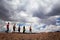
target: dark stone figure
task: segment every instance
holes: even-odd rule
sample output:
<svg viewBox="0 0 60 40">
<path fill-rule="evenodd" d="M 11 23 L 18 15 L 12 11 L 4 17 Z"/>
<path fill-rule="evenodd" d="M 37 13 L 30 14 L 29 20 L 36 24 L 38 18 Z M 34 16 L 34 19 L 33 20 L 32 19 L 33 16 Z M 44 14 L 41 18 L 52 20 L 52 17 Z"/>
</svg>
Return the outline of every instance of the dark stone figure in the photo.
<svg viewBox="0 0 60 40">
<path fill-rule="evenodd" d="M 30 33 L 32 33 L 32 29 L 30 25 L 30 30 L 29 28 Z"/>
<path fill-rule="evenodd" d="M 60 31 L 56 31 L 56 32 L 60 32 Z"/>
<path fill-rule="evenodd" d="M 25 33 L 25 25 L 23 28 L 23 33 Z"/>
<path fill-rule="evenodd" d="M 20 25 L 18 28 L 18 32 L 20 32 Z"/>
<path fill-rule="evenodd" d="M 8 34 L 9 30 L 9 21 L 8 24 L 6 26 L 7 30 L 4 32 L 7 32 Z"/>
<path fill-rule="evenodd" d="M 13 27 L 13 32 L 15 32 L 16 25 L 15 27 L 16 24 L 14 24 Z"/>
</svg>

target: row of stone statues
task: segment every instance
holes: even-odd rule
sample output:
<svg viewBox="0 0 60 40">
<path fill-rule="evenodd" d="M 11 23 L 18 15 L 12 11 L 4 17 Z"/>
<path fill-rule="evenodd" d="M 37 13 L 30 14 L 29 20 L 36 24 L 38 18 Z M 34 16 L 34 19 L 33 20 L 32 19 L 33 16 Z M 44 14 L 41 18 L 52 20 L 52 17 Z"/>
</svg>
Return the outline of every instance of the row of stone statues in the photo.
<svg viewBox="0 0 60 40">
<path fill-rule="evenodd" d="M 7 30 L 6 31 L 8 34 L 9 30 L 9 21 L 8 24 L 6 26 Z M 15 25 L 17 24 L 14 24 L 13 27 L 13 32 L 15 32 L 16 26 Z M 25 33 L 26 29 L 24 25 L 23 29 L 23 33 Z M 32 30 L 31 25 L 29 29 L 30 33 L 32 33 Z M 20 32 L 20 28 L 21 29 L 19 25 L 18 30 L 18 32 Z"/>
</svg>

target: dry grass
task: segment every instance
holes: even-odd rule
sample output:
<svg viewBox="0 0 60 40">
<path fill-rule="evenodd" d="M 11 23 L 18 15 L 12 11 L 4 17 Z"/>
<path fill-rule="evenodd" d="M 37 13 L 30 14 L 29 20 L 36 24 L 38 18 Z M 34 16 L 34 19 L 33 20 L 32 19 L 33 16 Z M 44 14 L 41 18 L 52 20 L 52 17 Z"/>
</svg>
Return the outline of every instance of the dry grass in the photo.
<svg viewBox="0 0 60 40">
<path fill-rule="evenodd" d="M 53 33 L 45 33 L 33 34 L 28 34 L 16 33 L 0 33 L 0 40 L 60 40 L 60 32 L 55 32 Z"/>
</svg>

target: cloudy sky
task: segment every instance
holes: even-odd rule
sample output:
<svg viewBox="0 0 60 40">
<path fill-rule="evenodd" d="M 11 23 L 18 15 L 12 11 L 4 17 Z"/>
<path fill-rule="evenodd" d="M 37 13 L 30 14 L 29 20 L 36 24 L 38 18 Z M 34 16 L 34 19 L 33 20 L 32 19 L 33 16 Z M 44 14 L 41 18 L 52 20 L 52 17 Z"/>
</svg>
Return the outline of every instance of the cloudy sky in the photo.
<svg viewBox="0 0 60 40">
<path fill-rule="evenodd" d="M 49 24 L 54 25 L 55 25 L 56 21 L 56 18 L 60 16 L 60 0 L 0 0 L 0 23 L 1 27 L 3 24 L 4 27 L 4 22 L 5 24 L 8 20 L 9 21 L 13 23 L 14 22 L 26 23 L 30 23 L 37 24 L 35 23 L 40 24 L 44 24 L 51 25 Z M 2 24 L 2 25 L 1 25 L 1 24 Z"/>
</svg>

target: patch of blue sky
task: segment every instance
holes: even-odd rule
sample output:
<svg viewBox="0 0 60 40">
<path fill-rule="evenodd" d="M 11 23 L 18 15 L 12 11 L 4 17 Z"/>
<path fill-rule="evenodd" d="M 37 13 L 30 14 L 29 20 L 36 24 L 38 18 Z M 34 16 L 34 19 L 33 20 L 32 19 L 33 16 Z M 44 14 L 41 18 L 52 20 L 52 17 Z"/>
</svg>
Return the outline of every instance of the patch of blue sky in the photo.
<svg viewBox="0 0 60 40">
<path fill-rule="evenodd" d="M 59 18 L 56 19 L 59 20 L 60 20 L 60 16 Z"/>
<path fill-rule="evenodd" d="M 46 26 L 47 25 L 43 24 L 39 26 L 34 27 L 37 28 L 35 29 L 42 30 L 46 28 Z"/>
<path fill-rule="evenodd" d="M 18 23 L 17 26 L 25 26 L 27 24 L 23 23 Z"/>
</svg>

